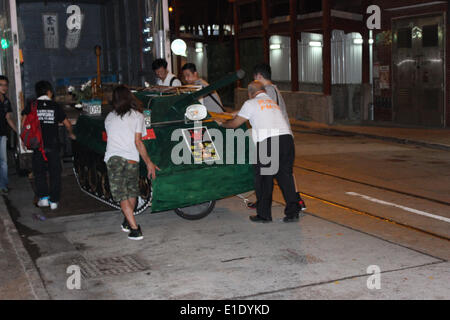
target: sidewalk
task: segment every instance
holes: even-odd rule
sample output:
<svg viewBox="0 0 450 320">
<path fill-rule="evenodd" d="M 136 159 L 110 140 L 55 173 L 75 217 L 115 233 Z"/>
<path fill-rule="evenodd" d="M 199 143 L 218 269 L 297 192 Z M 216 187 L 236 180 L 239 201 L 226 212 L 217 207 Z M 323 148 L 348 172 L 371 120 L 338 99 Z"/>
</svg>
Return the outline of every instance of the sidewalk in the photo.
<svg viewBox="0 0 450 320">
<path fill-rule="evenodd" d="M 349 133 L 370 138 L 380 139 L 398 143 L 411 144 L 435 149 L 446 150 L 450 150 L 450 129 L 407 128 L 403 127 L 385 126 L 381 126 L 369 124 L 365 125 L 349 125 L 339 124 L 329 125 L 311 121 L 291 120 L 291 124 L 293 127 L 306 128 L 317 131 L 331 131 Z"/>
<path fill-rule="evenodd" d="M 9 214 L 3 198 L 4 197 L 0 197 L 0 287 L 0 300 L 43 300 L 50 299 L 37 270 L 29 255 L 23 245 L 19 234 Z"/>
</svg>

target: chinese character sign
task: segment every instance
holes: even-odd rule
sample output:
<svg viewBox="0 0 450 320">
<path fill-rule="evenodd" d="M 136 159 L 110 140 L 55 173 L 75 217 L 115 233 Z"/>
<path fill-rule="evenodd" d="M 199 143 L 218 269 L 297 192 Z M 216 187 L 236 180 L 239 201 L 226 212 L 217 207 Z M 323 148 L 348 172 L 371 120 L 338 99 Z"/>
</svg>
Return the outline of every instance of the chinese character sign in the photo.
<svg viewBox="0 0 450 320">
<path fill-rule="evenodd" d="M 45 48 L 51 49 L 55 49 L 59 47 L 58 28 L 58 19 L 57 14 L 49 13 L 44 13 L 46 14 L 42 14 L 43 27 L 44 37 L 44 44 Z"/>
</svg>

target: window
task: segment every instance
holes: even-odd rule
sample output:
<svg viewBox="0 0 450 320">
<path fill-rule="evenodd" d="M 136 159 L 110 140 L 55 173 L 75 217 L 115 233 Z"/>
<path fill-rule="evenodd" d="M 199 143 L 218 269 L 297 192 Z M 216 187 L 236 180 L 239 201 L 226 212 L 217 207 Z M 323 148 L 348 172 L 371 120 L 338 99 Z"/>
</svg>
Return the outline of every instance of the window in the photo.
<svg viewBox="0 0 450 320">
<path fill-rule="evenodd" d="M 397 48 L 411 48 L 412 46 L 412 32 L 411 28 L 400 28 L 397 33 Z"/>
<path fill-rule="evenodd" d="M 437 47 L 438 45 L 438 25 L 429 25 L 427 26 L 423 26 L 422 45 L 424 47 Z"/>
</svg>

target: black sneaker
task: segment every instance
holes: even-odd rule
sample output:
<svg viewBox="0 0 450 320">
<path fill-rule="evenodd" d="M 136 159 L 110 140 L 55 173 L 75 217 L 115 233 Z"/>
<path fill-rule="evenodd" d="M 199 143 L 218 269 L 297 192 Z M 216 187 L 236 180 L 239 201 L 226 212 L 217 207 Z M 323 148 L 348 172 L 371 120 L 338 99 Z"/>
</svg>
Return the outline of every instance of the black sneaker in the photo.
<svg viewBox="0 0 450 320">
<path fill-rule="evenodd" d="M 124 220 L 122 224 L 121 223 L 121 227 L 122 231 L 126 232 L 130 232 L 131 227 L 130 226 L 126 218 L 124 218 Z"/>
<path fill-rule="evenodd" d="M 141 230 L 140 225 L 138 225 L 138 229 L 134 229 L 130 228 L 130 233 L 128 234 L 128 238 L 132 240 L 142 240 L 143 238 L 143 236 Z"/>
<path fill-rule="evenodd" d="M 287 223 L 294 222 L 300 221 L 299 220 L 299 214 L 297 214 L 293 216 L 287 216 L 283 218 L 283 222 Z"/>
<path fill-rule="evenodd" d="M 248 202 L 247 205 L 248 208 L 251 209 L 256 209 L 257 207 L 257 202 Z"/>
<path fill-rule="evenodd" d="M 297 192 L 298 202 L 300 207 L 302 211 L 306 210 L 306 208 L 307 208 L 305 203 L 303 199 L 301 198 L 300 193 L 301 192 Z"/>
<path fill-rule="evenodd" d="M 6 187 L 7 188 L 3 188 L 0 190 L 2 194 L 7 195 L 9 191 L 10 190 Z"/>
<path fill-rule="evenodd" d="M 253 216 L 250 216 L 249 219 L 253 222 L 264 223 L 268 223 L 272 222 L 272 221 L 271 217 L 270 219 L 266 219 L 261 217 L 257 215 Z"/>
</svg>

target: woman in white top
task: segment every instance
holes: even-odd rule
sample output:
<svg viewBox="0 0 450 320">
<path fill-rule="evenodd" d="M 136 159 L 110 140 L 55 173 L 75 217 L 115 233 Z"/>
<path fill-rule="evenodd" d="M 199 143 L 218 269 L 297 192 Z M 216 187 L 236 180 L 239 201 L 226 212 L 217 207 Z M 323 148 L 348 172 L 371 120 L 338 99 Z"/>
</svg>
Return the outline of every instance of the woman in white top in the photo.
<svg viewBox="0 0 450 320">
<path fill-rule="evenodd" d="M 114 110 L 105 118 L 105 125 L 107 136 L 107 146 L 104 160 L 107 166 L 109 182 L 112 195 L 114 200 L 120 203 L 121 208 L 125 218 L 122 224 L 122 230 L 129 233 L 128 238 L 134 240 L 139 240 L 143 239 L 142 233 L 139 225 L 137 225 L 133 214 L 139 192 L 139 154 L 147 166 L 148 176 L 149 179 L 155 179 L 158 168 L 150 159 L 146 149 L 142 141 L 142 136 L 146 136 L 146 130 L 140 102 L 136 99 L 126 86 L 121 85 L 116 88 L 113 93 L 113 104 Z"/>
</svg>

